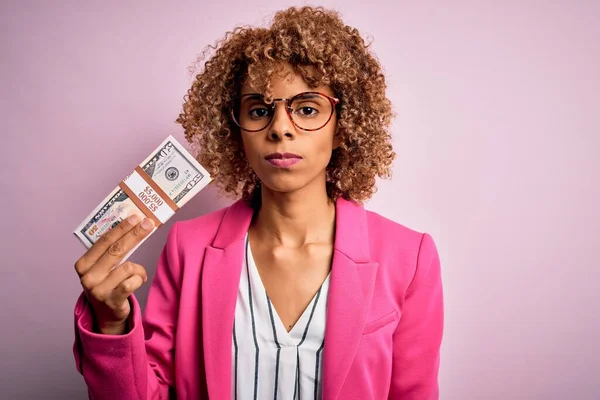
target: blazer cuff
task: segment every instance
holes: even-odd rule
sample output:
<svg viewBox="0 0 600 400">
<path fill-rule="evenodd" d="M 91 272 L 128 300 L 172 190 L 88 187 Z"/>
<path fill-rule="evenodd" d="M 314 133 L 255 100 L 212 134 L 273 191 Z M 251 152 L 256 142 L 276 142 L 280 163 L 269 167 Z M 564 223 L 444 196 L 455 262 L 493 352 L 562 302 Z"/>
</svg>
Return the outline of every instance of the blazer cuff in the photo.
<svg viewBox="0 0 600 400">
<path fill-rule="evenodd" d="M 129 298 L 131 308 L 131 312 L 127 322 L 128 328 L 128 332 L 122 335 L 116 335 L 104 334 L 93 332 L 93 316 L 91 307 L 84 293 L 82 292 L 76 303 L 74 312 L 75 316 L 75 335 L 74 354 L 77 368 L 80 373 L 83 373 L 82 368 L 83 357 L 88 360 L 101 360 L 108 361 L 107 358 L 114 357 L 118 359 L 125 357 L 129 358 L 132 348 L 132 344 L 138 341 L 144 342 L 140 305 L 133 294 Z"/>
</svg>

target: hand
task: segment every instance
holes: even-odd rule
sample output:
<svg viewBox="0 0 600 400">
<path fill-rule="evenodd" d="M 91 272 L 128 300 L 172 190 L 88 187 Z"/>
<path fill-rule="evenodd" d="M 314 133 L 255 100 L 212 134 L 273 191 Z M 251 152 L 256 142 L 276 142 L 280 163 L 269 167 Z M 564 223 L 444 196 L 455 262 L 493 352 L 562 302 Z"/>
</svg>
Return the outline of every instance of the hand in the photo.
<svg viewBox="0 0 600 400">
<path fill-rule="evenodd" d="M 143 266 L 128 261 L 113 269 L 123 257 L 152 231 L 154 225 L 152 219 L 146 219 L 139 223 L 139 216 L 133 215 L 100 237 L 75 264 L 75 269 L 78 274 L 86 296 L 90 302 L 94 315 L 96 325 L 100 332 L 106 334 L 123 334 L 126 329 L 126 322 L 131 310 L 128 297 L 147 280 L 147 273 Z"/>
</svg>

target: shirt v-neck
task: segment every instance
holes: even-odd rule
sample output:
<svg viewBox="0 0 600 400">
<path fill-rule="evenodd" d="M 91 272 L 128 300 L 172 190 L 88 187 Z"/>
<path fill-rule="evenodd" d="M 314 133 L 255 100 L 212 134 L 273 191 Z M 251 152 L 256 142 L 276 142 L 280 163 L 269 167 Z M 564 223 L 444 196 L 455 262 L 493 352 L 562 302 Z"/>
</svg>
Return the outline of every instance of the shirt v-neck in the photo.
<svg viewBox="0 0 600 400">
<path fill-rule="evenodd" d="M 248 236 L 246 236 L 246 252 L 248 272 L 251 284 L 255 293 L 263 293 L 266 297 L 271 321 L 277 332 L 280 346 L 300 346 L 306 339 L 311 325 L 320 323 L 314 319 L 318 307 L 322 313 L 326 303 L 329 286 L 330 277 L 329 273 L 303 312 L 290 331 L 288 332 L 285 326 L 270 299 L 264 285 L 253 256 Z M 310 331 L 324 331 L 324 326 L 315 330 L 311 329 Z"/>
</svg>

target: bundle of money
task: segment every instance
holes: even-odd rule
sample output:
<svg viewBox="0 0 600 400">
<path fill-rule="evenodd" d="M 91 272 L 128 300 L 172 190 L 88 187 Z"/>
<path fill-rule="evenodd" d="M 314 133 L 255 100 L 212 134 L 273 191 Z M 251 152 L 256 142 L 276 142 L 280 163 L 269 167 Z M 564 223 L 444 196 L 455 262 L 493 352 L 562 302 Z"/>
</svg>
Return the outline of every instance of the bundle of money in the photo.
<svg viewBox="0 0 600 400">
<path fill-rule="evenodd" d="M 185 148 L 171 136 L 170 136 L 122 181 L 82 222 L 73 232 L 86 248 L 90 248 L 102 235 L 133 214 L 137 214 L 141 219 L 148 218 L 152 219 L 155 225 L 154 230 L 132 250 L 121 259 L 120 265 L 156 230 L 212 180 L 209 174 Z"/>
</svg>

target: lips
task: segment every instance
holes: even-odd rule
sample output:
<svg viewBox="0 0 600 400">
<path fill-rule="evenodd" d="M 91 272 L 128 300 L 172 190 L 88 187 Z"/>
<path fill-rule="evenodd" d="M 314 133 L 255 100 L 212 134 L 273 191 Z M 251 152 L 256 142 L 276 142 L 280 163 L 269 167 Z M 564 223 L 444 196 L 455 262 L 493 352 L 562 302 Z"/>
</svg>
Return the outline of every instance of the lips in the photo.
<svg viewBox="0 0 600 400">
<path fill-rule="evenodd" d="M 278 168 L 287 168 L 301 161 L 302 157 L 296 154 L 292 153 L 273 153 L 266 156 L 265 159 L 271 166 Z"/>
<path fill-rule="evenodd" d="M 265 159 L 269 160 L 278 159 L 301 159 L 302 157 L 296 154 L 292 153 L 273 153 L 266 156 Z"/>
</svg>

